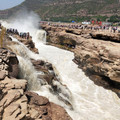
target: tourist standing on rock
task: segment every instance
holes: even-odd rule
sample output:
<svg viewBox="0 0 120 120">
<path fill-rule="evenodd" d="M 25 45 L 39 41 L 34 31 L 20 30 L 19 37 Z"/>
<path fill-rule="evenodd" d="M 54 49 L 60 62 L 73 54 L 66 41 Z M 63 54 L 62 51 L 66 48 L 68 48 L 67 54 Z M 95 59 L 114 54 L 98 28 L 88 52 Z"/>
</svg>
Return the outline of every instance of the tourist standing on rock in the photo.
<svg viewBox="0 0 120 120">
<path fill-rule="evenodd" d="M 23 38 L 23 32 L 20 32 L 20 37 Z"/>
<path fill-rule="evenodd" d="M 17 29 L 15 29 L 15 34 L 19 35 L 19 33 Z"/>
<path fill-rule="evenodd" d="M 8 32 L 6 33 L 9 33 L 9 29 L 5 30 Z"/>
</svg>

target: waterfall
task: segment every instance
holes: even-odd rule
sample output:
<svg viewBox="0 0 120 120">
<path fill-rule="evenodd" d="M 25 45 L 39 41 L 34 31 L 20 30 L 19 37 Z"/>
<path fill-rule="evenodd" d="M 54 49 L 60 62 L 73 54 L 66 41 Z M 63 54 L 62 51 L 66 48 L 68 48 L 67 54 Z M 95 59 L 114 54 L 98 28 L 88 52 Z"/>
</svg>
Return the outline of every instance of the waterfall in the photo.
<svg viewBox="0 0 120 120">
<path fill-rule="evenodd" d="M 46 42 L 46 31 L 42 30 L 38 30 L 36 34 L 36 38 L 35 39 L 40 41 L 37 42 L 41 42 L 45 44 Z"/>
<path fill-rule="evenodd" d="M 35 43 L 36 48 L 40 51 L 38 55 L 33 53 L 22 44 L 21 43 L 14 45 L 11 46 L 11 48 L 14 52 L 20 56 L 18 58 L 20 62 L 20 67 L 23 72 L 21 75 L 22 77 L 27 79 L 31 90 L 34 91 L 40 95 L 47 97 L 50 101 L 60 105 L 64 107 L 72 118 L 74 119 L 72 120 L 119 120 L 120 118 L 120 100 L 117 96 L 116 94 L 109 90 L 107 90 L 102 87 L 95 85 L 84 73 L 81 69 L 79 69 L 77 65 L 72 61 L 75 55 L 71 52 L 57 48 L 52 46 L 48 46 L 42 43 L 41 41 L 42 39 L 44 43 L 45 41 L 45 32 L 36 29 L 30 28 L 29 29 L 30 32 L 33 36 L 33 40 Z M 60 81 L 58 82 L 53 81 L 56 86 L 62 90 L 60 92 L 56 91 L 56 95 L 50 92 L 51 86 L 47 84 L 41 84 L 41 82 L 39 81 L 45 82 L 41 80 L 40 80 L 36 77 L 38 73 L 35 70 L 30 62 L 30 58 L 39 59 L 43 59 L 41 60 L 47 61 L 53 64 L 54 68 L 55 71 L 56 69 L 56 73 L 59 77 Z M 66 104 L 66 102 L 62 101 L 59 100 L 59 95 L 61 98 L 71 104 Z M 24 77 L 32 74 L 33 75 L 32 80 L 32 82 L 29 82 L 31 78 L 31 77 Z M 37 88 L 39 88 L 35 90 L 34 88 L 36 88 L 36 84 L 31 83 L 33 82 L 38 84 Z M 24 66 L 27 66 L 27 69 L 24 68 Z M 18 29 L 19 31 L 19 26 Z M 38 36 L 43 36 L 41 37 Z"/>
<path fill-rule="evenodd" d="M 18 77 L 22 79 L 23 78 L 27 80 L 28 80 L 28 89 L 31 90 L 39 90 L 41 86 L 41 84 L 45 84 L 45 81 L 42 80 L 37 78 L 38 75 L 43 73 L 39 73 L 35 71 L 34 67 L 31 62 L 30 58 L 33 58 L 35 56 L 37 56 L 37 54 L 35 54 L 31 51 L 23 44 L 21 43 L 16 39 L 11 36 L 9 36 L 13 39 L 11 40 L 17 43 L 15 44 L 14 44 L 10 46 L 9 46 L 12 50 L 13 52 L 17 54 L 17 58 L 19 59 L 19 71 L 20 69 Z M 31 54 L 31 57 L 30 56 Z"/>
<path fill-rule="evenodd" d="M 49 94 L 49 96 L 52 96 L 53 101 L 57 103 L 58 103 L 59 100 L 61 100 L 60 105 L 63 104 L 62 106 L 65 106 L 70 109 L 73 109 L 71 102 L 72 101 L 71 92 L 67 89 L 68 88 L 59 82 L 61 81 L 54 81 L 53 79 L 53 86 L 57 86 L 57 88 L 55 92 L 54 90 L 51 86 L 47 84 L 47 82 L 41 79 L 40 80 L 38 76 L 44 74 L 41 72 L 39 72 L 35 70 L 33 65 L 32 64 L 30 60 L 30 58 L 37 60 L 40 59 L 46 61 L 46 59 L 42 57 L 40 57 L 40 55 L 34 53 L 27 48 L 24 44 L 20 42 L 15 38 L 14 39 L 11 35 L 12 41 L 16 42 L 16 45 L 14 42 L 14 44 L 9 46 L 12 50 L 15 54 L 16 52 L 19 62 L 19 70 L 20 68 L 19 74 L 19 78 L 23 79 L 23 78 L 27 80 L 28 82 L 28 90 L 34 91 L 38 93 L 38 90 L 40 94 L 40 91 L 42 95 L 45 96 Z M 56 77 L 58 77 L 59 80 L 59 76 Z M 55 74 L 57 75 L 57 73 Z"/>
</svg>

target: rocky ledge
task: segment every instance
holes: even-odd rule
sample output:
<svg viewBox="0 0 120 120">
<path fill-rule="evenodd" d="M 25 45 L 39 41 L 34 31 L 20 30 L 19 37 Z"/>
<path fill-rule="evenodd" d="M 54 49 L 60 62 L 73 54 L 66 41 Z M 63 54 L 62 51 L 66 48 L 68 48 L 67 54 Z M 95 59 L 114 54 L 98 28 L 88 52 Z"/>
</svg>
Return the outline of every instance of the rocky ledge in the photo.
<svg viewBox="0 0 120 120">
<path fill-rule="evenodd" d="M 116 33 L 106 32 L 102 32 L 104 31 L 98 32 L 99 31 L 95 32 L 93 32 L 89 34 L 93 37 L 91 38 L 97 39 L 109 41 L 118 42 L 120 43 L 120 33 Z"/>
<path fill-rule="evenodd" d="M 15 54 L 12 52 L 6 49 L 0 49 L 0 120 L 9 120 L 7 119 L 14 120 L 58 120 L 71 120 L 70 116 L 67 113 L 62 107 L 51 102 L 46 98 L 38 95 L 38 94 L 28 91 L 27 90 L 27 81 L 23 79 L 17 79 L 18 73 L 19 72 L 18 65 L 19 63 L 17 58 Z"/>
<path fill-rule="evenodd" d="M 110 32 L 109 35 L 104 33 L 104 34 L 100 32 L 101 36 L 105 36 L 106 34 L 106 37 L 100 37 L 100 39 L 98 39 L 98 37 L 96 33 L 100 33 L 93 30 L 81 30 L 74 29 L 72 30 L 67 28 L 55 27 L 47 25 L 42 25 L 42 28 L 46 30 L 47 32 L 47 43 L 57 46 L 58 44 L 61 45 L 57 47 L 63 48 L 63 47 L 60 46 L 66 46 L 64 48 L 66 49 L 71 51 L 74 52 L 75 56 L 74 60 L 73 60 L 86 74 L 87 75 L 95 82 L 95 84 L 102 86 L 108 89 L 110 89 L 114 91 L 119 95 L 120 95 L 120 43 L 115 41 L 119 40 L 119 34 L 115 33 L 112 33 L 110 38 Z"/>
</svg>

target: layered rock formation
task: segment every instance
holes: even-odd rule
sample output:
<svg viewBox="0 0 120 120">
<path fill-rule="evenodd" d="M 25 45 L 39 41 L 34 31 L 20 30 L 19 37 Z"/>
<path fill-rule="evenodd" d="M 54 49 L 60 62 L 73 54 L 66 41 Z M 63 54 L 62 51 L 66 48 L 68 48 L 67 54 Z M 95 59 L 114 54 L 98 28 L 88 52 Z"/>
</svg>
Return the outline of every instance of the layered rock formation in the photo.
<svg viewBox="0 0 120 120">
<path fill-rule="evenodd" d="M 7 119 L 14 120 L 19 120 L 25 117 L 25 116 L 28 112 L 27 103 L 27 98 L 24 94 L 24 91 L 26 87 L 27 83 L 27 81 L 25 80 L 9 79 L 11 78 L 5 77 L 5 79 L 1 80 L 0 83 L 1 98 L 0 101 L 0 120 L 9 120 Z"/>
<path fill-rule="evenodd" d="M 62 120 L 71 120 L 70 116 L 67 113 L 64 109 L 65 108 L 60 107 L 60 106 L 50 102 L 49 101 L 47 98 L 40 96 L 35 93 L 27 91 L 27 81 L 23 79 L 16 79 L 16 78 L 18 75 L 18 60 L 15 54 L 12 52 L 6 49 L 0 49 L 0 120 L 9 120 L 7 119 L 14 120 L 57 120 L 55 119 Z M 51 65 L 49 63 L 48 68 L 51 69 Z"/>
<path fill-rule="evenodd" d="M 79 67 L 83 69 L 85 72 L 96 84 L 104 86 L 106 88 L 113 89 L 111 90 L 117 91 L 118 95 L 119 94 L 120 86 L 120 44 L 113 41 L 119 40 L 119 34 L 111 34 L 109 32 L 109 35 L 100 33 L 103 37 L 99 38 L 101 39 L 100 41 L 95 35 L 97 36 L 96 32 L 97 31 L 83 30 L 77 30 L 74 32 L 75 30 L 66 30 L 66 28 L 47 26 L 49 25 L 44 25 L 41 27 L 47 31 L 48 39 L 47 41 L 53 45 L 59 44 L 63 46 L 67 46 L 65 48 L 70 48 L 69 50 L 73 51 L 75 54 L 74 62 L 78 64 Z M 94 38 L 95 39 L 90 38 L 94 36 Z M 107 35 L 106 36 L 106 37 L 103 36 Z M 111 42 L 109 41 L 112 40 Z M 60 43 L 62 42 L 63 44 Z"/>
<path fill-rule="evenodd" d="M 20 80 L 14 79 L 16 78 L 11 79 L 7 77 L 5 79 L 0 81 L 0 89 L 1 93 L 0 98 L 0 120 L 9 120 L 7 119 L 14 120 L 37 120 L 57 120 L 55 119 L 62 120 L 67 120 L 65 119 L 71 120 L 71 119 L 64 109 L 61 107 L 53 103 L 49 102 L 49 101 L 47 98 L 40 96 L 35 93 L 29 92 L 24 92 L 26 91 L 27 81 L 25 80 Z"/>
<path fill-rule="evenodd" d="M 104 40 L 108 41 L 119 42 L 120 44 L 120 33 L 116 33 L 104 32 L 92 32 L 90 35 L 93 37 L 91 38 Z"/>
</svg>

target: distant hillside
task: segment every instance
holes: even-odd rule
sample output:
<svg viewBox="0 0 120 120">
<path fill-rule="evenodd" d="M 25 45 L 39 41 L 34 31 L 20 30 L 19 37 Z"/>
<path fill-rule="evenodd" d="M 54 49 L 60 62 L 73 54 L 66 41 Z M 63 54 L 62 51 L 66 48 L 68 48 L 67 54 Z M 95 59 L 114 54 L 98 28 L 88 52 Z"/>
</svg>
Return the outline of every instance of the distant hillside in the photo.
<svg viewBox="0 0 120 120">
<path fill-rule="evenodd" d="M 8 17 L 9 16 L 10 16 L 24 7 L 25 7 L 29 10 L 33 10 L 35 12 L 40 16 L 42 20 L 60 21 L 73 21 L 71 20 L 79 21 L 88 20 L 92 19 L 105 20 L 109 17 L 114 15 L 115 16 L 119 15 L 120 13 L 120 0 L 25 0 L 22 4 L 11 9 L 8 9 L 9 13 Z"/>
</svg>

